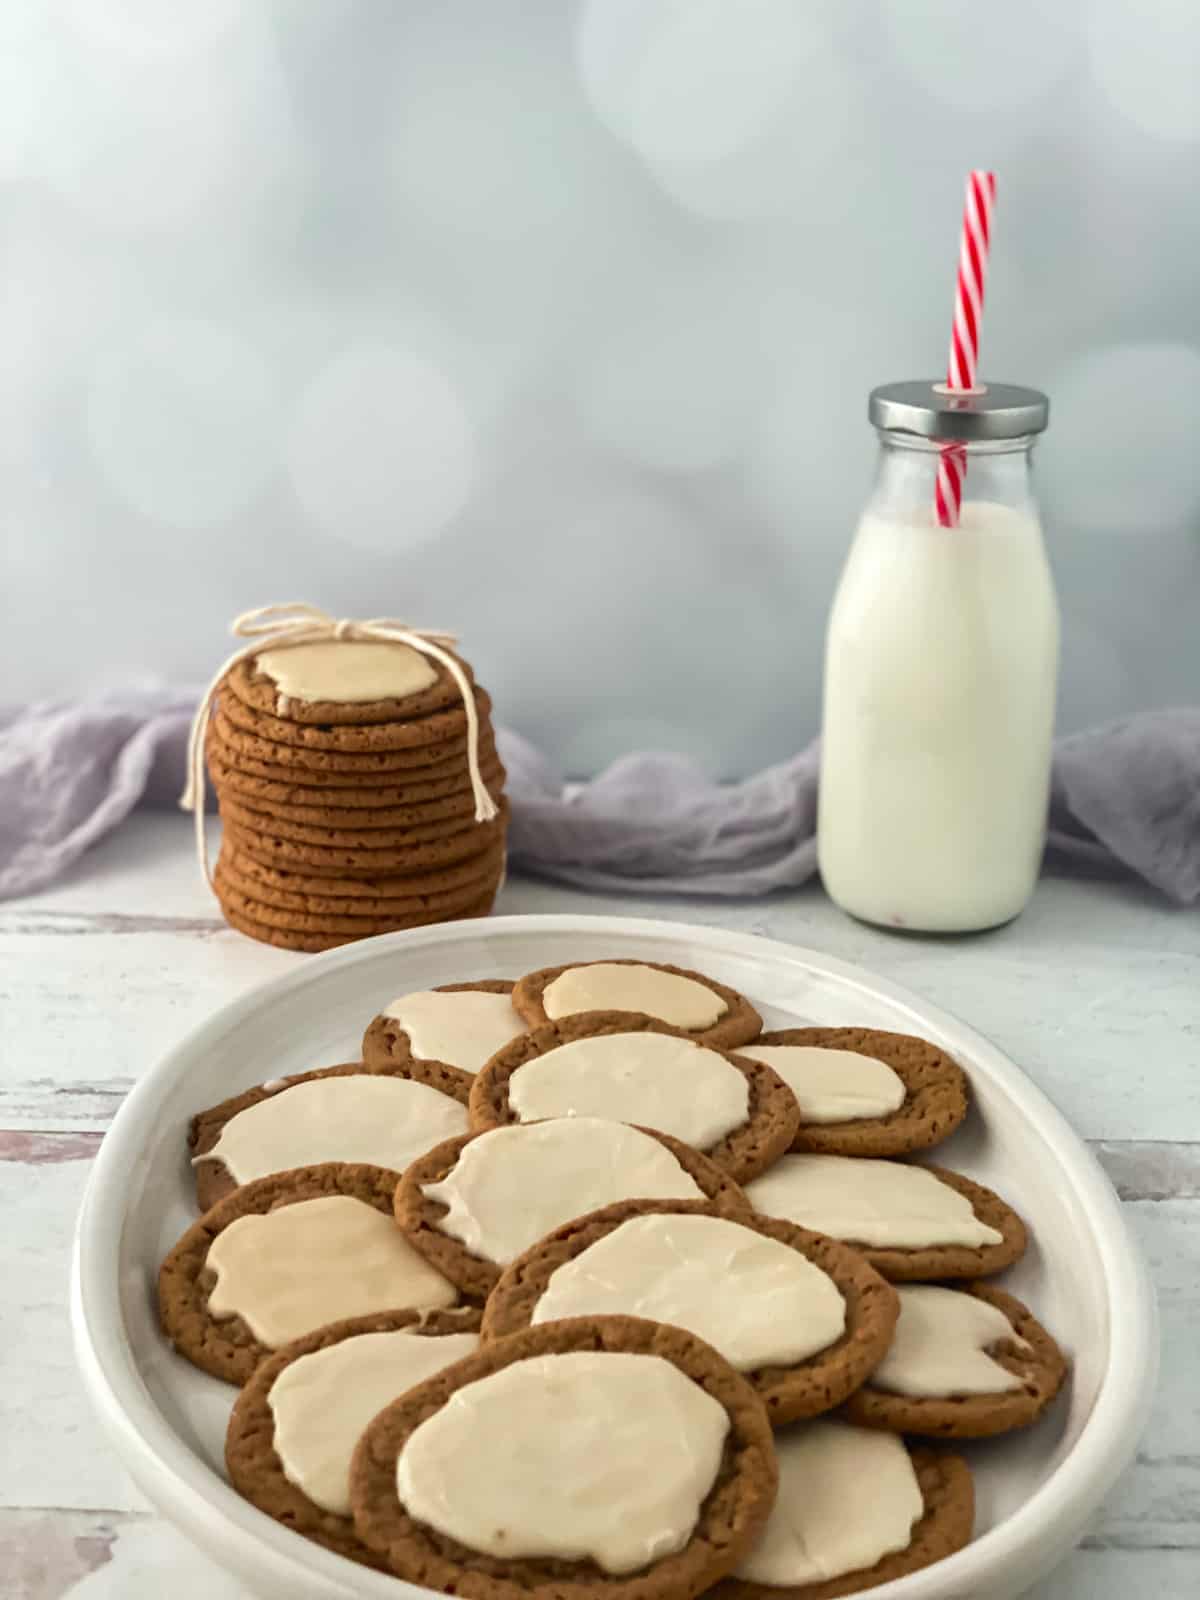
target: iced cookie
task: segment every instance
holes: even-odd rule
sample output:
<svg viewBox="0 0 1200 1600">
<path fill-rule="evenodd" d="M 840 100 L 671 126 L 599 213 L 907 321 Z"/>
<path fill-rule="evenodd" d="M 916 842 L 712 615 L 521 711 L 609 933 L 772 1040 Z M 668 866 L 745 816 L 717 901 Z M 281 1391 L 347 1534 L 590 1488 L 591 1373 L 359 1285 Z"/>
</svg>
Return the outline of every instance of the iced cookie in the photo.
<svg viewBox="0 0 1200 1600">
<path fill-rule="evenodd" d="M 514 1004 L 532 1028 L 563 1020 L 582 1012 L 605 1011 L 635 1012 L 662 1021 L 700 1042 L 729 1050 L 758 1036 L 762 1019 L 747 999 L 732 989 L 701 974 L 669 965 L 624 959 L 573 964 L 542 969 L 520 978 L 514 990 Z"/>
<path fill-rule="evenodd" d="M 471 1126 L 476 1130 L 559 1117 L 584 1115 L 623 1121 L 665 1132 L 707 1155 L 741 1184 L 765 1170 L 791 1145 L 798 1125 L 798 1107 L 790 1090 L 769 1067 L 715 1048 L 652 1018 L 623 1012 L 585 1012 L 545 1025 L 513 1041 L 494 1055 L 474 1081 L 470 1099 Z"/>
<path fill-rule="evenodd" d="M 622 1200 L 653 1199 L 711 1200 L 722 1213 L 739 1214 L 748 1208 L 744 1194 L 715 1163 L 668 1136 L 616 1122 L 581 1117 L 499 1128 L 447 1142 L 409 1166 L 396 1193 L 396 1218 L 415 1247 L 471 1298 L 484 1299 L 494 1289 L 503 1268 L 544 1236 L 565 1223 Z"/>
<path fill-rule="evenodd" d="M 1064 1382 L 1068 1363 L 1056 1343 L 1020 1300 L 983 1282 L 954 1289 L 919 1284 L 900 1287 L 900 1316 L 893 1345 L 864 1388 L 850 1398 L 845 1414 L 862 1425 L 901 1433 L 959 1439 L 989 1437 L 1031 1424 L 1050 1405 Z"/>
<path fill-rule="evenodd" d="M 335 1323 L 290 1344 L 260 1363 L 235 1403 L 226 1435 L 225 1460 L 231 1481 L 240 1494 L 265 1513 L 334 1552 L 386 1572 L 391 1569 L 355 1535 L 350 1499 L 350 1464 L 356 1444 L 370 1421 L 391 1402 L 445 1368 L 477 1352 L 479 1311 L 462 1310 L 384 1313 Z"/>
<path fill-rule="evenodd" d="M 525 1020 L 514 1010 L 511 1000 L 513 984 L 506 980 L 482 980 L 441 986 L 437 989 L 406 994 L 393 1000 L 367 1026 L 362 1045 L 364 1060 L 374 1066 L 384 1066 L 440 1088 L 452 1083 L 465 1099 L 477 1073 L 491 1057 L 525 1032 Z"/>
<path fill-rule="evenodd" d="M 467 736 L 467 713 L 462 703 L 418 717 L 368 724 L 305 723 L 281 718 L 247 705 L 230 689 L 227 681 L 221 685 L 220 704 L 226 721 L 237 729 L 272 743 L 337 754 L 389 753 L 396 750 L 429 749 L 451 738 Z M 491 701 L 485 690 L 476 688 L 476 703 L 480 721 L 491 714 Z"/>
<path fill-rule="evenodd" d="M 927 1567 L 961 1549 L 970 1539 L 974 1515 L 974 1491 L 970 1469 L 961 1457 L 920 1449 L 909 1452 L 898 1438 L 872 1433 L 835 1419 L 798 1424 L 776 1436 L 780 1481 L 777 1501 L 764 1531 L 730 1577 L 713 1591 L 714 1600 L 826 1600 L 867 1590 Z"/>
<path fill-rule="evenodd" d="M 794 1150 L 853 1156 L 895 1156 L 929 1148 L 943 1141 L 962 1122 L 967 1110 L 967 1082 L 961 1067 L 936 1046 L 915 1036 L 863 1028 L 798 1028 L 765 1033 L 741 1052 L 772 1067 L 791 1088 L 800 1105 L 801 1123 L 793 1145 Z"/>
<path fill-rule="evenodd" d="M 780 1221 L 749 1215 L 733 1218 L 702 1202 L 626 1201 L 556 1229 L 507 1267 L 487 1300 L 484 1339 L 498 1338 L 550 1321 L 580 1316 L 633 1315 L 683 1328 L 706 1341 L 749 1381 L 766 1405 L 773 1426 L 833 1409 L 862 1384 L 887 1352 L 898 1312 L 896 1292 L 850 1247 Z"/>
<path fill-rule="evenodd" d="M 385 1072 L 372 1072 L 362 1063 L 350 1063 L 294 1075 L 257 1086 L 194 1116 L 188 1137 L 200 1208 L 205 1211 L 241 1185 L 277 1173 L 328 1162 L 364 1163 L 397 1172 L 438 1144 L 468 1131 L 464 1097 L 451 1085 L 432 1087 Z"/>
<path fill-rule="evenodd" d="M 402 643 L 362 640 L 322 640 L 296 646 L 263 650 L 258 656 L 238 662 L 224 680 L 234 695 L 253 709 L 297 722 L 323 724 L 374 724 L 405 720 L 461 704 L 461 692 L 449 669 L 440 662 Z M 469 683 L 473 681 L 470 666 L 455 656 Z"/>
<path fill-rule="evenodd" d="M 553 1324 L 493 1344 L 395 1402 L 370 1424 L 354 1455 L 351 1489 L 357 1532 L 401 1578 L 470 1600 L 690 1600 L 733 1568 L 766 1522 L 778 1479 L 768 1419 L 752 1389 L 707 1345 L 680 1330 L 619 1316 Z"/>
<path fill-rule="evenodd" d="M 446 1309 L 459 1299 L 455 1287 L 409 1244 L 391 1218 L 398 1173 L 367 1165 L 330 1163 L 271 1176 L 238 1188 L 191 1226 L 172 1249 L 160 1269 L 158 1291 L 160 1318 L 165 1335 L 178 1352 L 201 1369 L 234 1384 L 244 1383 L 265 1355 L 332 1322 L 386 1311 Z"/>
<path fill-rule="evenodd" d="M 755 1209 L 769 1216 L 778 1216 L 855 1245 L 884 1277 L 897 1282 L 946 1278 L 973 1278 L 998 1272 L 1024 1254 L 1026 1229 L 1018 1215 L 991 1190 L 947 1169 L 871 1158 L 794 1154 L 783 1156 L 768 1172 L 748 1185 L 745 1192 Z"/>
</svg>

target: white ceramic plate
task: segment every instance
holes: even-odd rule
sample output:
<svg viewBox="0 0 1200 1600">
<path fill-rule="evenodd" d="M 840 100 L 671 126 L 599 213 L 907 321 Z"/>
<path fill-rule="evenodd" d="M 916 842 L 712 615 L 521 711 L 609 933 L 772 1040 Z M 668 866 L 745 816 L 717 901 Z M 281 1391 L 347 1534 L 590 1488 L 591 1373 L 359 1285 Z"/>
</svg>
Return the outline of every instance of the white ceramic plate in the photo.
<svg viewBox="0 0 1200 1600">
<path fill-rule="evenodd" d="M 80 1216 L 73 1283 L 73 1313 L 78 1359 L 95 1404 L 127 1468 L 146 1496 L 193 1540 L 270 1600 L 395 1599 L 429 1592 L 355 1566 L 287 1531 L 238 1497 L 222 1476 L 223 1439 L 233 1391 L 172 1355 L 158 1331 L 154 1289 L 159 1261 L 196 1214 L 184 1143 L 190 1114 L 268 1078 L 355 1057 L 363 1027 L 395 995 L 458 980 L 507 977 L 565 961 L 621 956 L 669 962 L 705 972 L 744 992 L 763 1010 L 766 1025 L 865 1025 L 919 1033 L 954 1053 L 970 1074 L 976 1109 L 936 1158 L 994 1187 L 1032 1223 L 1032 1248 L 1003 1281 L 1030 1305 L 1072 1355 L 1073 1374 L 1068 1391 L 1037 1427 L 970 1451 L 978 1492 L 977 1538 L 966 1550 L 931 1568 L 870 1592 L 883 1600 L 1009 1600 L 1063 1557 L 1134 1450 L 1153 1387 L 1157 1348 L 1154 1300 L 1111 1188 L 1094 1159 L 1042 1094 L 998 1050 L 960 1023 L 887 982 L 813 951 L 715 929 L 623 918 L 520 916 L 448 925 L 369 940 L 328 953 L 226 1007 L 159 1063 L 130 1094 L 102 1145 Z"/>
</svg>

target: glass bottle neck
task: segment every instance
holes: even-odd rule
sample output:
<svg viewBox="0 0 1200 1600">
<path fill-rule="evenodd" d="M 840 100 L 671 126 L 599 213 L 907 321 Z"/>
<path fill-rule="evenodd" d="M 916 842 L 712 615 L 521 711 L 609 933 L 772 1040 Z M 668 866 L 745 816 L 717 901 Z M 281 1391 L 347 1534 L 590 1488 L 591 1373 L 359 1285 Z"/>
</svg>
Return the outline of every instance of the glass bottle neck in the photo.
<svg viewBox="0 0 1200 1600">
<path fill-rule="evenodd" d="M 880 449 L 870 508 L 875 514 L 899 521 L 923 525 L 935 522 L 935 495 L 939 463 L 945 447 L 938 441 L 914 435 L 879 431 Z M 973 441 L 953 446 L 966 462 L 962 494 L 963 505 L 975 502 L 995 504 L 1037 518 L 1037 508 L 1031 478 L 1031 454 L 1037 435 L 1027 435 L 998 441 Z"/>
</svg>

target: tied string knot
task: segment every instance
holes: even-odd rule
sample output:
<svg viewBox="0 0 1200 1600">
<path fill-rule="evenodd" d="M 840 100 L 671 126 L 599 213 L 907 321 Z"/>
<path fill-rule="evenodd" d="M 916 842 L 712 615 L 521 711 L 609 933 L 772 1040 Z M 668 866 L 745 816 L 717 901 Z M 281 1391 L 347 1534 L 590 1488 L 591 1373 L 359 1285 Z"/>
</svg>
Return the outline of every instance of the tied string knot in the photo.
<svg viewBox="0 0 1200 1600">
<path fill-rule="evenodd" d="M 187 752 L 187 778 L 179 806 L 195 814 L 197 854 L 208 882 L 212 883 L 205 829 L 204 739 L 218 685 L 235 666 L 266 649 L 287 648 L 309 643 L 357 641 L 402 644 L 439 663 L 449 672 L 461 694 L 467 720 L 467 764 L 475 806 L 475 822 L 493 821 L 499 811 L 483 780 L 479 762 L 479 717 L 474 691 L 461 662 L 450 652 L 457 636 L 442 631 L 417 629 L 391 618 L 336 619 L 315 607 L 299 601 L 261 607 L 239 615 L 230 626 L 234 636 L 251 641 L 233 653 L 218 669 L 198 705 L 190 729 Z"/>
</svg>

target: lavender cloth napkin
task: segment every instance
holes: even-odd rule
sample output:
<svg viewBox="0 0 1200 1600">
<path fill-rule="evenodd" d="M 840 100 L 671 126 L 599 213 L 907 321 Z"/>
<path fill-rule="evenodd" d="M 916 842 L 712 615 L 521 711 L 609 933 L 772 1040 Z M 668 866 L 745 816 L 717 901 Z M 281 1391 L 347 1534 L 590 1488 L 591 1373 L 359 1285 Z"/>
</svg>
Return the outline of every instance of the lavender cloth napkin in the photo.
<svg viewBox="0 0 1200 1600">
<path fill-rule="evenodd" d="M 512 805 L 508 852 L 515 867 L 595 890 L 749 897 L 800 884 L 814 874 L 818 745 L 737 784 L 715 784 L 685 757 L 656 753 L 627 755 L 587 784 L 567 786 L 549 762 L 521 735 L 498 731 Z M 187 730 L 196 695 L 148 688 L 89 701 L 0 708 L 0 898 L 23 894 L 49 883 L 139 805 L 173 806 L 182 786 Z M 1200 900 L 1200 707 L 1141 714 L 1057 743 L 1047 853 L 1055 862 L 1085 870 L 1131 871 L 1181 905 Z"/>
</svg>

